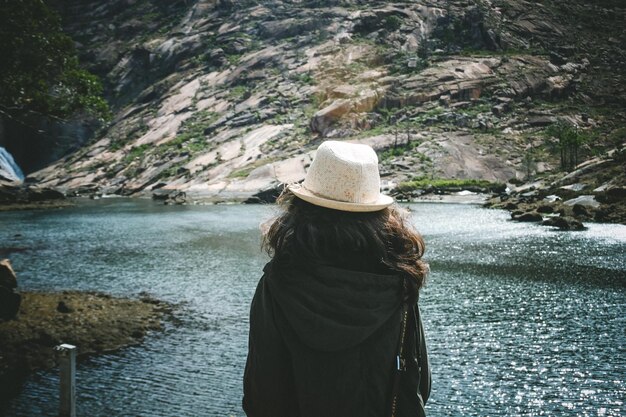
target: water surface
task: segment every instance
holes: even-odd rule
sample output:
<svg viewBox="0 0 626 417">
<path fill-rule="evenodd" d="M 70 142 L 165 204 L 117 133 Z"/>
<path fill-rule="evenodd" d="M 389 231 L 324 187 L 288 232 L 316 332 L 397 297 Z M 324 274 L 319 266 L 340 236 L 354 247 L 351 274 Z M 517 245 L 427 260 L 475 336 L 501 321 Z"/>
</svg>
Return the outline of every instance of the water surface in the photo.
<svg viewBox="0 0 626 417">
<path fill-rule="evenodd" d="M 425 237 L 432 271 L 421 299 L 433 371 L 433 393 L 427 406 L 428 416 L 621 416 L 624 410 L 626 355 L 626 226 L 591 224 L 588 231 L 563 233 L 534 225 L 509 222 L 508 213 L 465 205 L 419 204 L 411 206 L 413 221 Z M 181 305 L 176 322 L 167 324 L 165 332 L 150 335 L 143 345 L 80 361 L 77 372 L 79 416 L 241 416 L 241 381 L 246 353 L 249 303 L 267 256 L 260 251 L 259 225 L 273 215 L 272 206 L 162 206 L 149 201 L 105 200 L 61 210 L 0 213 L 0 248 L 12 248 L 10 255 L 22 289 L 37 290 L 85 289 L 103 291 L 120 296 L 137 296 L 141 291 Z M 56 371 L 44 371 L 29 378 L 21 394 L 0 409 L 0 416 L 55 416 L 58 407 Z"/>
</svg>

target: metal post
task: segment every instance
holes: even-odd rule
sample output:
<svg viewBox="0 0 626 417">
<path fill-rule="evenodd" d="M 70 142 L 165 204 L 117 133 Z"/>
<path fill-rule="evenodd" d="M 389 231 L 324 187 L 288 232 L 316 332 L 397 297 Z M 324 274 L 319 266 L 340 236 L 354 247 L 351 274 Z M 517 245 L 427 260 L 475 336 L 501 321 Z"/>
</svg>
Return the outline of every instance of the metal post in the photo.
<svg viewBox="0 0 626 417">
<path fill-rule="evenodd" d="M 60 406 L 59 417 L 76 417 L 75 396 L 75 382 L 76 360 L 76 346 L 66 344 L 62 344 L 54 348 L 58 353 L 60 368 Z"/>
</svg>

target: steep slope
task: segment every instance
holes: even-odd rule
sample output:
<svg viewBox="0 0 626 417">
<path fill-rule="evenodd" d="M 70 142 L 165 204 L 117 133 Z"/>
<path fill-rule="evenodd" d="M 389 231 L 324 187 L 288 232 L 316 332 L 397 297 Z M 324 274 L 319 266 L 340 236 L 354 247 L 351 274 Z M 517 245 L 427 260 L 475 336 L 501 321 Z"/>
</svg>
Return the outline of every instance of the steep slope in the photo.
<svg viewBox="0 0 626 417">
<path fill-rule="evenodd" d="M 587 139 L 576 146 L 576 164 L 588 157 L 624 147 L 624 34 L 621 24 L 626 12 L 620 2 L 572 2 L 486 1 L 372 2 L 350 1 L 177 1 L 140 0 L 92 1 L 64 0 L 58 5 L 89 69 L 103 76 L 116 118 L 98 134 L 90 145 L 31 176 L 31 180 L 75 194 L 101 194 L 178 196 L 179 201 L 211 201 L 261 199 L 274 195 L 283 183 L 301 180 L 315 148 L 325 137 L 369 143 L 379 152 L 386 188 L 424 178 L 483 179 L 500 182 L 515 182 L 558 171 L 564 145 L 547 127 L 563 122 L 573 126 Z"/>
</svg>

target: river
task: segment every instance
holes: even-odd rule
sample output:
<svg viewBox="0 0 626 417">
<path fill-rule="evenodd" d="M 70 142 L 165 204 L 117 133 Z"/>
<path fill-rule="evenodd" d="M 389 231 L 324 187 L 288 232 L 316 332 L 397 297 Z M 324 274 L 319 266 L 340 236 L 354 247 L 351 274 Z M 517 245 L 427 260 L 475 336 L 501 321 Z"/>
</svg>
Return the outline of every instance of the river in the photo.
<svg viewBox="0 0 626 417">
<path fill-rule="evenodd" d="M 428 416 L 624 416 L 626 392 L 626 225 L 591 224 L 584 232 L 559 232 L 537 225 L 511 222 L 506 212 L 465 205 L 443 204 L 411 204 L 413 222 L 424 236 L 432 272 L 420 299 L 433 370 L 433 391 L 427 406 Z M 80 361 L 77 371 L 77 407 L 79 416 L 241 416 L 242 376 L 246 353 L 249 303 L 267 257 L 260 249 L 259 225 L 274 214 L 273 206 L 220 205 L 216 206 L 164 206 L 148 201 L 110 199 L 90 202 L 62 210 L 0 213 L 0 247 L 23 248 L 10 254 L 22 290 L 47 290 L 77 289 L 102 291 L 121 296 L 137 296 L 142 290 L 156 297 L 180 304 L 176 321 L 168 324 L 164 332 L 149 335 L 142 345 Z M 0 408 L 0 416 L 55 416 L 58 408 L 58 371 L 40 371 L 28 379 L 20 395 Z"/>
</svg>

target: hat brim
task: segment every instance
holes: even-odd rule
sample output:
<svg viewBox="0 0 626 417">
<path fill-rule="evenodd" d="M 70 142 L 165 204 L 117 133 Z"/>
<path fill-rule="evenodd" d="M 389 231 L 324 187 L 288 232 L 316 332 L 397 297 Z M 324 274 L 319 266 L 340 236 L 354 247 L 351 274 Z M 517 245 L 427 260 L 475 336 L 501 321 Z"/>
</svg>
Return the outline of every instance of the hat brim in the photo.
<svg viewBox="0 0 626 417">
<path fill-rule="evenodd" d="M 389 196 L 380 194 L 377 200 L 371 203 L 354 203 L 328 199 L 319 196 L 310 191 L 299 184 L 293 184 L 288 186 L 288 189 L 295 195 L 303 200 L 315 205 L 336 210 L 352 212 L 372 212 L 381 210 L 389 206 L 394 203 L 394 199 Z"/>
</svg>

